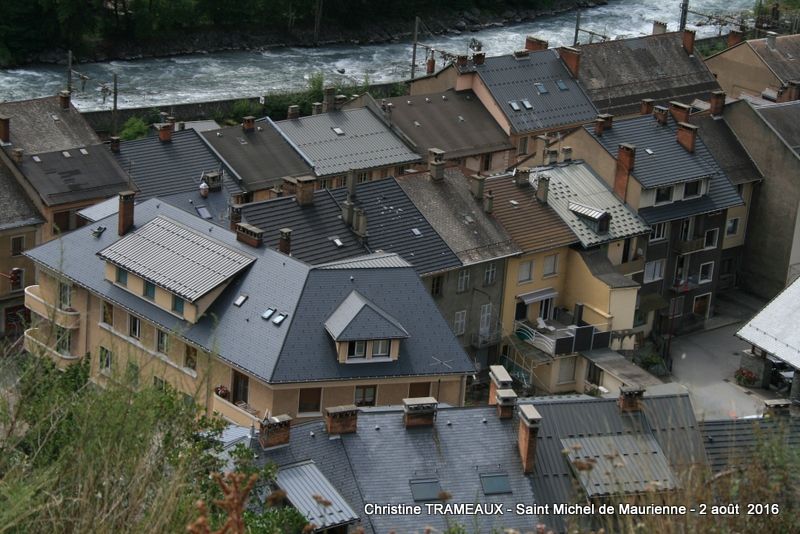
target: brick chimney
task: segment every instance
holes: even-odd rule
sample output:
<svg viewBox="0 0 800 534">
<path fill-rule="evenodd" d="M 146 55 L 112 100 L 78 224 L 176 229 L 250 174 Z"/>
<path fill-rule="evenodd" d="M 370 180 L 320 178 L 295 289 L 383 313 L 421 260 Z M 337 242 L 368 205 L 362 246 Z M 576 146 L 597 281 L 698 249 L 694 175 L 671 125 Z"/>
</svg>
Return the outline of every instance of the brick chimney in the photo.
<svg viewBox="0 0 800 534">
<path fill-rule="evenodd" d="M 242 208 L 241 205 L 235 204 L 231 204 L 229 214 L 230 230 L 235 231 L 237 230 L 237 226 L 241 221 L 242 217 L 241 212 Z"/>
<path fill-rule="evenodd" d="M 473 61 L 475 65 L 482 65 L 485 63 L 485 59 L 486 55 L 485 52 L 476 52 L 473 56 Z"/>
<path fill-rule="evenodd" d="M 716 90 L 711 93 L 710 100 L 710 112 L 712 116 L 719 116 L 723 114 L 725 103 L 726 97 L 726 93 L 720 90 Z"/>
<path fill-rule="evenodd" d="M 792 405 L 792 400 L 779 398 L 777 399 L 769 399 L 764 401 L 764 410 L 763 415 L 767 417 L 775 417 L 788 416 L 790 413 L 790 409 Z"/>
<path fill-rule="evenodd" d="M 135 192 L 131 191 L 124 191 L 119 193 L 118 218 L 118 235 L 123 236 L 127 234 L 134 225 L 134 220 Z"/>
<path fill-rule="evenodd" d="M 546 50 L 549 46 L 549 42 L 531 35 L 527 35 L 525 42 L 525 50 L 531 51 L 535 51 Z"/>
<path fill-rule="evenodd" d="M 539 175 L 537 181 L 536 198 L 543 204 L 548 204 L 549 188 L 549 182 L 550 178 L 545 175 Z"/>
<path fill-rule="evenodd" d="M 642 407 L 641 401 L 645 392 L 645 388 L 638 386 L 622 386 L 620 389 L 620 394 L 618 398 L 618 405 L 621 412 L 625 413 L 641 411 Z"/>
<path fill-rule="evenodd" d="M 59 105 L 62 110 L 69 110 L 71 102 L 71 96 L 70 92 L 66 90 L 61 90 L 58 95 L 59 101 Z"/>
<path fill-rule="evenodd" d="M 682 37 L 682 45 L 688 55 L 692 56 L 694 54 L 695 30 L 684 29 Z"/>
<path fill-rule="evenodd" d="M 512 385 L 512 378 L 503 365 L 491 365 L 489 369 L 490 386 L 488 404 L 492 405 L 496 404 L 497 391 L 504 389 L 511 389 Z"/>
<path fill-rule="evenodd" d="M 286 194 L 294 194 L 298 205 L 303 206 L 309 206 L 314 204 L 314 191 L 316 180 L 313 176 L 301 176 L 299 177 L 288 177 L 284 178 L 284 190 Z"/>
<path fill-rule="evenodd" d="M 172 138 L 173 126 L 175 125 L 168 123 L 162 123 L 159 127 L 158 131 L 159 133 L 159 138 L 161 142 L 171 142 Z"/>
<path fill-rule="evenodd" d="M 786 85 L 779 90 L 777 101 L 780 102 L 788 102 L 798 100 L 800 99 L 800 80 L 791 80 L 787 81 Z"/>
<path fill-rule="evenodd" d="M 244 117 L 243 118 L 242 127 L 244 132 L 253 132 L 255 129 L 255 117 L 249 115 Z"/>
<path fill-rule="evenodd" d="M 646 98 L 641 100 L 640 107 L 640 115 L 649 115 L 653 113 L 654 105 L 654 100 L 650 98 Z"/>
<path fill-rule="evenodd" d="M 688 122 L 691 108 L 690 106 L 676 101 L 671 101 L 670 104 L 669 111 L 672 116 L 676 122 Z"/>
<path fill-rule="evenodd" d="M 579 71 L 580 61 L 580 50 L 573 47 L 561 47 L 557 49 L 559 55 L 564 62 L 572 77 L 577 79 Z"/>
<path fill-rule="evenodd" d="M 278 251 L 282 253 L 287 255 L 291 255 L 291 236 L 292 232 L 291 228 L 281 228 L 279 232 Z"/>
<path fill-rule="evenodd" d="M 595 135 L 601 136 L 606 131 L 612 129 L 613 125 L 613 115 L 604 113 L 605 114 L 598 114 L 595 120 Z"/>
<path fill-rule="evenodd" d="M 542 417 L 533 405 L 528 404 L 518 405 L 519 426 L 518 429 L 518 448 L 520 453 L 523 469 L 523 473 L 528 474 L 533 473 L 535 464 L 538 434 Z"/>
<path fill-rule="evenodd" d="M 330 112 L 334 110 L 335 102 L 335 87 L 325 87 L 323 91 L 322 113 Z"/>
<path fill-rule="evenodd" d="M 218 171 L 212 171 L 207 173 L 203 176 L 202 181 L 208 185 L 209 191 L 213 192 L 217 192 L 222 190 L 222 174 Z"/>
<path fill-rule="evenodd" d="M 444 156 L 444 151 L 437 148 L 430 148 L 429 151 L 428 167 L 433 181 L 440 181 L 444 179 L 444 169 L 445 165 Z"/>
<path fill-rule="evenodd" d="M 776 49 L 777 41 L 777 33 L 772 31 L 768 31 L 766 35 L 767 35 L 766 38 L 767 46 L 770 50 L 774 50 Z"/>
<path fill-rule="evenodd" d="M 260 248 L 263 244 L 263 230 L 250 224 L 240 222 L 235 225 L 237 240 L 250 246 L 256 248 Z"/>
<path fill-rule="evenodd" d="M 436 60 L 432 53 L 427 59 L 426 62 L 426 75 L 430 75 L 435 73 Z"/>
<path fill-rule="evenodd" d="M 468 56 L 466 55 L 458 55 L 456 58 L 456 62 L 457 66 L 463 66 L 467 65 L 468 61 Z"/>
<path fill-rule="evenodd" d="M 24 151 L 22 148 L 13 148 L 11 152 L 11 157 L 12 161 L 18 165 L 20 165 L 23 163 Z"/>
<path fill-rule="evenodd" d="M 416 398 L 407 398 L 403 399 L 404 412 L 403 417 L 404 424 L 406 428 L 425 426 L 433 426 L 436 419 L 438 403 L 436 399 L 432 397 L 418 397 Z"/>
<path fill-rule="evenodd" d="M 741 30 L 731 29 L 728 35 L 727 34 L 726 47 L 728 48 L 732 47 L 738 44 L 743 41 L 743 34 Z"/>
<path fill-rule="evenodd" d="M 669 108 L 659 105 L 654 107 L 653 114 L 657 122 L 661 125 L 666 125 L 668 121 L 669 112 Z"/>
<path fill-rule="evenodd" d="M 313 103 L 312 104 L 312 116 L 317 115 L 322 113 L 323 105 L 321 102 L 315 102 Z"/>
<path fill-rule="evenodd" d="M 484 196 L 485 178 L 484 176 L 474 174 L 469 177 L 469 186 L 472 196 L 475 200 L 482 201 Z"/>
<path fill-rule="evenodd" d="M 509 389 L 500 389 L 495 392 L 495 400 L 497 415 L 499 419 L 509 419 L 513 417 L 515 407 L 517 400 L 517 395 L 513 389 L 507 388 Z"/>
<path fill-rule="evenodd" d="M 116 136 L 111 136 L 109 140 L 109 144 L 111 152 L 115 153 L 119 153 L 121 144 L 120 143 L 120 137 Z"/>
<path fill-rule="evenodd" d="M 514 177 L 514 181 L 517 186 L 521 188 L 526 188 L 530 186 L 530 174 L 531 170 L 527 167 L 518 167 Z"/>
<path fill-rule="evenodd" d="M 667 23 L 656 20 L 654 19 L 652 29 L 652 35 L 658 35 L 663 34 L 667 32 Z"/>
<path fill-rule="evenodd" d="M 288 444 L 290 440 L 291 423 L 292 419 L 289 415 L 282 415 L 266 418 L 260 422 L 259 437 L 258 436 L 259 443 L 263 449 L 267 449 Z"/>
<path fill-rule="evenodd" d="M 292 120 L 299 119 L 300 115 L 300 110 L 298 105 L 289 105 L 287 111 L 287 119 Z"/>
<path fill-rule="evenodd" d="M 679 122 L 676 138 L 678 143 L 685 148 L 688 152 L 693 153 L 695 148 L 698 127 L 685 122 Z"/>
<path fill-rule="evenodd" d="M 618 153 L 616 161 L 614 184 L 614 191 L 624 203 L 626 200 L 627 190 L 629 179 L 634 167 L 636 148 L 634 145 L 624 143 L 619 145 Z"/>
<path fill-rule="evenodd" d="M 354 405 L 344 405 L 342 406 L 330 407 L 325 409 L 325 422 L 327 431 L 329 435 L 337 435 L 357 432 L 357 422 L 359 409 Z"/>
<path fill-rule="evenodd" d="M 10 117 L 0 115 L 0 143 L 10 143 Z"/>
</svg>

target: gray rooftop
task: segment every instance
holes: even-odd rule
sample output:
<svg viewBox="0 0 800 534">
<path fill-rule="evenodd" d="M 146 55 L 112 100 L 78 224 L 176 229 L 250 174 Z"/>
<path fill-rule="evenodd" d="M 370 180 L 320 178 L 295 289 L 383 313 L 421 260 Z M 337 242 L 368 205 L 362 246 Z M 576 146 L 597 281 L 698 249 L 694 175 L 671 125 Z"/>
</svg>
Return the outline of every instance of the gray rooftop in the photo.
<svg viewBox="0 0 800 534">
<path fill-rule="evenodd" d="M 309 523 L 315 525 L 317 529 L 325 529 L 358 521 L 359 517 L 345 500 L 317 467 L 313 460 L 309 460 L 281 467 L 276 474 L 276 485 L 286 493 L 286 498 L 306 519 Z"/>
<path fill-rule="evenodd" d="M 420 162 L 420 156 L 414 152 L 386 125 L 367 108 L 360 108 L 326 113 L 277 122 L 275 126 L 290 140 L 312 165 L 316 176 L 342 175 L 351 169 L 367 169 Z"/>
<path fill-rule="evenodd" d="M 617 268 L 613 265 L 608 257 L 608 253 L 602 248 L 596 248 L 588 250 L 584 249 L 578 251 L 587 267 L 595 278 L 602 281 L 611 288 L 622 288 L 639 287 L 640 285 L 631 278 L 618 272 Z"/>
<path fill-rule="evenodd" d="M 98 252 L 98 256 L 186 299 L 193 302 L 230 279 L 254 262 L 255 258 L 164 216 L 158 216 L 143 226 L 129 233 L 108 247 Z"/>
<path fill-rule="evenodd" d="M 769 47 L 766 38 L 750 40 L 746 41 L 746 45 L 752 48 L 764 62 L 771 71 L 784 83 L 800 78 L 800 67 L 797 63 L 797 58 L 800 57 L 800 35 L 794 34 L 792 35 L 781 35 L 776 37 L 774 49 Z"/>
<path fill-rule="evenodd" d="M 421 173 L 404 176 L 397 181 L 415 205 L 465 265 L 504 257 L 520 253 L 520 250 L 498 221 L 484 212 L 482 203 L 474 199 L 469 188 L 469 178 L 458 168 L 445 169 L 444 179 L 439 182 L 433 181 L 429 173 Z"/>
<path fill-rule="evenodd" d="M 12 174 L 4 165 L 0 164 L 0 231 L 31 225 L 41 224 L 43 221 L 40 215 Z"/>
<path fill-rule="evenodd" d="M 387 339 L 408 338 L 408 333 L 399 321 L 371 302 L 354 289 L 341 303 L 325 322 L 325 327 L 329 334 L 337 341 L 347 341 L 373 339 Z"/>
<path fill-rule="evenodd" d="M 734 185 L 763 180 L 762 175 L 734 133 L 723 118 L 709 116 L 695 117 L 692 122 L 699 127 L 698 132 L 708 150 Z M 798 127 L 797 142 L 800 146 L 800 127 Z M 800 105 L 796 108 L 800 111 Z M 800 112 L 797 117 L 800 119 Z"/>
<path fill-rule="evenodd" d="M 597 110 L 581 87 L 572 77 L 555 50 L 534 51 L 523 58 L 518 59 L 511 55 L 492 57 L 487 57 L 483 65 L 469 64 L 465 70 L 475 70 L 489 90 L 493 98 L 511 124 L 512 132 L 520 133 L 552 129 L 575 124 L 590 122 L 596 117 Z M 546 93 L 540 91 L 534 84 L 541 84 Z M 525 101 L 530 104 L 531 109 L 526 108 Z M 515 102 L 517 109 L 511 106 L 511 102 Z"/>
<path fill-rule="evenodd" d="M 711 468 L 715 473 L 734 467 L 747 465 L 759 451 L 769 450 L 772 444 L 786 445 L 792 451 L 797 451 L 800 446 L 800 418 L 787 414 L 783 416 L 754 419 L 732 419 L 705 421 L 699 424 Z"/>
<path fill-rule="evenodd" d="M 639 216 L 616 196 L 602 178 L 598 176 L 588 164 L 582 161 L 577 160 L 572 162 L 559 164 L 555 166 L 536 168 L 532 170 L 530 179 L 532 186 L 537 187 L 537 176 L 549 176 L 548 203 L 573 231 L 585 248 L 608 242 L 648 233 L 650 228 Z M 606 213 L 611 216 L 608 232 L 601 234 L 591 227 L 578 213 Z M 588 212 L 581 207 L 591 208 Z"/>
<path fill-rule="evenodd" d="M 19 168 L 45 204 L 50 206 L 95 199 L 105 199 L 117 193 L 131 188 L 130 179 L 115 161 L 107 147 L 100 144 L 75 149 L 35 154 L 26 154 Z"/>
<path fill-rule="evenodd" d="M 66 150 L 97 144 L 100 140 L 94 131 L 74 106 L 70 106 L 68 110 L 62 109 L 57 96 L 0 103 L 0 116 L 10 117 L 11 144 L 8 148 L 22 148 L 26 153 L 34 154 Z"/>
<path fill-rule="evenodd" d="M 795 101 L 779 104 L 773 104 L 755 107 L 756 112 L 762 117 L 794 152 L 800 155 L 800 101 Z"/>
<path fill-rule="evenodd" d="M 784 361 L 796 369 L 800 371 L 800 331 L 797 327 L 797 319 L 800 315 L 800 279 L 797 279 L 788 286 L 737 332 L 737 336 Z"/>
</svg>

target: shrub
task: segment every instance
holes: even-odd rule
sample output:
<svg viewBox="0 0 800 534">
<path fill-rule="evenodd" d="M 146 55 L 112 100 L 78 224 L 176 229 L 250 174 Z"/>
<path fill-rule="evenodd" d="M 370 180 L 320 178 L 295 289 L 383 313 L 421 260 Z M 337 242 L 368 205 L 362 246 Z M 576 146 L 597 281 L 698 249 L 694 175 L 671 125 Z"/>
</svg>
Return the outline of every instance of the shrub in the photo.
<svg viewBox="0 0 800 534">
<path fill-rule="evenodd" d="M 148 125 L 142 118 L 136 117 L 132 117 L 126 121 L 120 133 L 120 138 L 124 140 L 132 140 L 144 137 L 148 134 Z"/>
</svg>

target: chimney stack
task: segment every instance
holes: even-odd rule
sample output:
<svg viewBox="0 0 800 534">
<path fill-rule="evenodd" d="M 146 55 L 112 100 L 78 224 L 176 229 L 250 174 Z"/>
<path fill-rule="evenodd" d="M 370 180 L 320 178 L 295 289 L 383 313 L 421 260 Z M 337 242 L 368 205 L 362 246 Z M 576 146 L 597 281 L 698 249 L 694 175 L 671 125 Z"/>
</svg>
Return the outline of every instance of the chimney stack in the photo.
<svg viewBox="0 0 800 534">
<path fill-rule="evenodd" d="M 493 214 L 493 208 L 494 196 L 491 190 L 489 190 L 484 199 L 484 209 L 485 213 L 489 214 Z"/>
<path fill-rule="evenodd" d="M 627 189 L 630 175 L 634 168 L 636 146 L 629 144 L 620 144 L 616 161 L 614 184 L 614 191 L 623 202 L 626 202 Z"/>
<path fill-rule="evenodd" d="M 199 187 L 200 194 L 202 198 L 207 198 L 209 194 L 209 187 L 207 183 L 202 181 Z"/>
<path fill-rule="evenodd" d="M 292 120 L 299 119 L 300 115 L 300 110 L 298 105 L 290 105 L 289 107 L 288 105 L 287 115 L 287 119 Z"/>
<path fill-rule="evenodd" d="M 314 204 L 314 190 L 316 179 L 311 176 L 301 176 L 299 177 L 288 177 L 284 178 L 284 191 L 288 194 L 294 194 L 296 201 L 299 206 L 309 206 Z"/>
<path fill-rule="evenodd" d="M 555 165 L 558 161 L 558 154 L 559 154 L 557 149 L 546 149 L 544 152 L 544 165 Z"/>
<path fill-rule="evenodd" d="M 568 146 L 565 146 L 561 148 L 562 161 L 563 162 L 567 163 L 572 161 L 572 148 Z"/>
<path fill-rule="evenodd" d="M 468 62 L 468 56 L 466 55 L 458 55 L 456 59 L 456 62 L 457 66 L 465 66 Z"/>
<path fill-rule="evenodd" d="M 668 107 L 663 106 L 659 105 L 654 107 L 653 114 L 657 122 L 661 125 L 666 125 L 668 121 L 669 111 Z"/>
<path fill-rule="evenodd" d="M 430 75 L 435 73 L 435 67 L 436 61 L 433 52 L 428 58 L 426 61 L 426 75 Z"/>
<path fill-rule="evenodd" d="M 787 102 L 794 101 L 800 99 L 800 80 L 788 80 L 783 88 L 779 91 L 777 101 L 780 102 Z"/>
<path fill-rule="evenodd" d="M 688 55 L 691 56 L 694 54 L 695 30 L 684 29 L 682 37 L 682 45 Z"/>
<path fill-rule="evenodd" d="M 776 49 L 777 39 L 777 33 L 772 31 L 768 31 L 766 39 L 767 45 L 770 50 L 774 50 Z"/>
<path fill-rule="evenodd" d="M 645 390 L 645 388 L 638 386 L 622 386 L 620 389 L 620 394 L 618 398 L 618 405 L 622 413 L 638 412 L 643 408 L 641 403 Z"/>
<path fill-rule="evenodd" d="M 317 115 L 322 113 L 323 105 L 321 102 L 315 102 L 313 103 L 312 104 L 312 116 Z"/>
<path fill-rule="evenodd" d="M 0 115 L 0 144 L 5 144 L 10 143 L 10 118 L 6 116 Z"/>
<path fill-rule="evenodd" d="M 339 111 L 337 110 L 341 110 L 347 101 L 347 96 L 342 94 L 340 94 L 335 96 L 334 103 L 334 110 Z"/>
<path fill-rule="evenodd" d="M 212 171 L 207 173 L 203 176 L 202 181 L 208 185 L 209 191 L 213 192 L 222 191 L 222 174 L 218 171 Z"/>
<path fill-rule="evenodd" d="M 735 29 L 731 29 L 727 37 L 726 43 L 726 47 L 729 48 L 734 46 L 742 42 L 743 38 L 743 32 Z"/>
<path fill-rule="evenodd" d="M 764 410 L 763 415 L 767 417 L 774 417 L 789 416 L 792 403 L 790 399 L 777 398 L 779 399 L 769 399 L 764 401 Z"/>
<path fill-rule="evenodd" d="M 497 401 L 497 392 L 500 390 L 512 389 L 512 378 L 503 365 L 490 365 L 489 370 L 490 386 L 488 404 L 493 406 Z"/>
<path fill-rule="evenodd" d="M 119 153 L 121 144 L 120 143 L 120 137 L 116 136 L 111 136 L 109 142 L 110 149 L 112 153 Z"/>
<path fill-rule="evenodd" d="M 604 113 L 605 114 L 598 114 L 595 120 L 595 126 L 594 131 L 597 136 L 601 136 L 606 131 L 612 129 L 613 125 L 613 115 L 608 114 Z"/>
<path fill-rule="evenodd" d="M 543 204 L 548 204 L 549 186 L 549 182 L 550 178 L 545 175 L 539 175 L 537 181 L 536 198 Z"/>
<path fill-rule="evenodd" d="M 573 78 L 577 79 L 578 77 L 580 62 L 580 50 L 573 47 L 559 47 L 557 50 L 560 57 L 565 64 L 570 73 Z"/>
<path fill-rule="evenodd" d="M 282 253 L 287 255 L 291 255 L 291 235 L 292 231 L 291 228 L 281 228 L 279 232 L 278 251 Z"/>
<path fill-rule="evenodd" d="M 357 178 L 357 171 L 354 169 L 350 169 L 346 177 L 346 185 L 348 189 L 348 199 L 352 200 L 356 198 Z"/>
<path fill-rule="evenodd" d="M 646 98 L 641 100 L 640 107 L 640 115 L 649 115 L 653 113 L 654 105 L 654 100 L 650 98 Z"/>
<path fill-rule="evenodd" d="M 282 415 L 266 418 L 260 422 L 259 437 L 259 443 L 263 449 L 267 449 L 288 444 L 290 440 L 291 423 L 292 419 L 289 415 Z"/>
<path fill-rule="evenodd" d="M 425 426 L 433 426 L 436 419 L 438 402 L 434 397 L 418 397 L 416 398 L 407 398 L 403 399 L 404 412 L 403 417 L 404 424 L 406 428 Z"/>
<path fill-rule="evenodd" d="M 499 419 L 509 419 L 513 417 L 514 410 L 517 400 L 517 395 L 513 389 L 507 388 L 509 389 L 501 389 L 496 391 L 495 400 L 497 415 Z"/>
<path fill-rule="evenodd" d="M 159 134 L 159 138 L 161 142 L 171 142 L 172 138 L 173 125 L 169 123 L 162 123 L 158 129 Z"/>
<path fill-rule="evenodd" d="M 652 35 L 658 35 L 663 34 L 667 32 L 667 24 L 657 20 L 653 20 Z"/>
<path fill-rule="evenodd" d="M 432 180 L 437 182 L 444 179 L 444 169 L 445 165 L 444 158 L 444 151 L 437 148 L 429 148 L 429 156 L 428 165 Z"/>
<path fill-rule="evenodd" d="M 13 148 L 11 152 L 11 158 L 16 165 L 21 165 L 23 162 L 24 150 L 21 148 Z"/>
<path fill-rule="evenodd" d="M 354 208 L 353 213 L 353 219 L 352 224 L 353 230 L 360 238 L 365 238 L 367 234 L 367 218 L 366 214 L 364 210 L 360 208 Z"/>
<path fill-rule="evenodd" d="M 263 244 L 263 230 L 250 224 L 240 222 L 235 224 L 236 234 L 237 240 L 250 246 L 256 248 L 260 248 Z"/>
<path fill-rule="evenodd" d="M 520 454 L 524 474 L 529 474 L 533 472 L 535 464 L 538 434 L 542 417 L 533 405 L 527 404 L 522 405 L 518 405 L 519 424 L 518 431 L 518 447 Z"/>
<path fill-rule="evenodd" d="M 710 112 L 712 116 L 719 116 L 723 114 L 725 103 L 726 97 L 726 93 L 720 90 L 716 90 L 711 93 L 710 102 Z"/>
<path fill-rule="evenodd" d="M 482 65 L 485 63 L 485 59 L 486 55 L 485 52 L 476 52 L 473 56 L 473 61 L 475 65 Z"/>
<path fill-rule="evenodd" d="M 691 106 L 675 101 L 671 101 L 669 109 L 671 115 L 676 122 L 688 122 L 691 109 Z"/>
<path fill-rule="evenodd" d="M 171 124 L 174 132 L 176 129 L 175 127 L 176 119 L 174 116 L 168 116 L 167 119 L 167 123 Z"/>
<path fill-rule="evenodd" d="M 325 87 L 323 91 L 322 113 L 330 112 L 334 110 L 335 100 L 335 87 Z"/>
<path fill-rule="evenodd" d="M 475 200 L 482 201 L 484 196 L 485 177 L 475 174 L 474 174 L 469 177 L 469 183 L 470 191 L 472 195 Z"/>
<path fill-rule="evenodd" d="M 237 230 L 237 225 L 242 221 L 241 210 L 242 210 L 241 205 L 235 204 L 231 204 L 229 214 L 230 230 L 235 231 Z"/>
<path fill-rule="evenodd" d="M 59 105 L 62 110 L 69 110 L 71 102 L 71 96 L 70 92 L 66 90 L 61 90 L 58 95 L 59 101 Z"/>
<path fill-rule="evenodd" d="M 516 173 L 514 177 L 514 181 L 517 186 L 522 188 L 530 186 L 530 168 L 526 167 L 519 167 L 516 169 Z"/>
<path fill-rule="evenodd" d="M 698 127 L 685 122 L 678 122 L 677 138 L 677 142 L 683 146 L 688 152 L 693 153 L 695 149 L 696 140 Z"/>
<path fill-rule="evenodd" d="M 527 35 L 525 42 L 525 46 L 524 49 L 530 51 L 535 51 L 546 50 L 549 46 L 549 42 L 531 35 Z"/>
<path fill-rule="evenodd" d="M 359 409 L 354 405 L 341 405 L 343 406 L 330 407 L 325 409 L 325 422 L 327 431 L 329 435 L 339 435 L 357 432 L 357 422 Z"/>
<path fill-rule="evenodd" d="M 242 127 L 244 132 L 253 132 L 255 129 L 255 117 L 249 115 L 244 117 L 243 118 Z"/>
<path fill-rule="evenodd" d="M 135 192 L 131 191 L 124 191 L 119 193 L 118 220 L 118 236 L 124 236 L 130 231 L 134 224 L 134 208 Z"/>
</svg>

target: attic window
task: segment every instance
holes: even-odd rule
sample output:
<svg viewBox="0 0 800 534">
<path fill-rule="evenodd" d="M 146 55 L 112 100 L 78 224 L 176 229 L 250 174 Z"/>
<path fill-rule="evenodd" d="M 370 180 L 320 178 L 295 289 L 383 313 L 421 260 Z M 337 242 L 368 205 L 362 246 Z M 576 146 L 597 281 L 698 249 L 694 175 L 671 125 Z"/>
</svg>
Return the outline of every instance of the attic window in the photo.
<svg viewBox="0 0 800 534">
<path fill-rule="evenodd" d="M 41 158 L 39 156 L 35 155 L 31 157 L 32 158 L 34 162 L 39 163 L 41 162 Z"/>
<path fill-rule="evenodd" d="M 272 320 L 273 324 L 280 326 L 285 319 L 286 319 L 287 315 L 286 313 L 279 313 L 279 314 L 275 316 Z"/>
<path fill-rule="evenodd" d="M 555 83 L 559 90 L 563 91 L 567 91 L 569 89 L 568 88 L 564 81 L 559 79 Z"/>
<path fill-rule="evenodd" d="M 484 495 L 490 495 L 507 494 L 512 493 L 507 473 L 491 473 L 489 474 L 484 474 L 480 476 L 481 481 L 481 485 L 483 489 Z"/>
<path fill-rule="evenodd" d="M 339 238 L 335 236 L 330 238 L 337 248 L 339 248 L 343 247 L 343 243 L 340 238 Z"/>
<path fill-rule="evenodd" d="M 66 158 L 70 158 L 71 156 L 71 154 L 67 151 L 62 151 L 62 155 Z"/>
<path fill-rule="evenodd" d="M 549 93 L 549 92 L 542 82 L 537 82 L 533 84 L 536 88 L 539 94 L 545 94 Z"/>
<path fill-rule="evenodd" d="M 652 149 L 648 148 L 646 148 L 645 151 L 648 155 L 653 155 L 654 153 L 654 151 Z"/>
<path fill-rule="evenodd" d="M 276 310 L 273 308 L 269 308 L 264 312 L 262 313 L 261 318 L 265 320 L 269 320 Z"/>
<path fill-rule="evenodd" d="M 509 104 L 514 111 L 520 111 L 521 109 L 519 105 L 516 101 L 510 101 Z"/>
<path fill-rule="evenodd" d="M 527 99 L 524 99 L 521 101 L 526 110 L 532 110 L 533 108 L 533 107 Z"/>
<path fill-rule="evenodd" d="M 209 210 L 204 206 L 196 206 L 196 210 L 199 216 L 204 219 L 211 219 L 213 218 Z"/>
<path fill-rule="evenodd" d="M 333 132 L 338 136 L 342 136 L 345 135 L 345 131 L 338 127 L 332 127 Z"/>
<path fill-rule="evenodd" d="M 80 148 L 79 151 L 82 155 L 87 155 L 89 154 L 87 150 L 84 148 Z"/>
<path fill-rule="evenodd" d="M 421 231 L 417 228 L 412 228 L 411 230 L 413 235 L 416 237 L 421 237 L 422 235 Z"/>
<path fill-rule="evenodd" d="M 434 501 L 441 500 L 442 489 L 438 480 L 436 479 L 418 479 L 409 481 L 413 499 L 417 502 Z"/>
<path fill-rule="evenodd" d="M 239 307 L 240 307 L 245 303 L 248 298 L 248 295 L 244 294 L 238 296 L 234 302 L 234 306 Z"/>
</svg>

